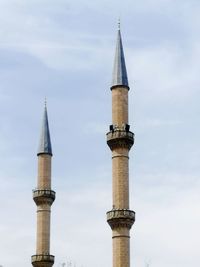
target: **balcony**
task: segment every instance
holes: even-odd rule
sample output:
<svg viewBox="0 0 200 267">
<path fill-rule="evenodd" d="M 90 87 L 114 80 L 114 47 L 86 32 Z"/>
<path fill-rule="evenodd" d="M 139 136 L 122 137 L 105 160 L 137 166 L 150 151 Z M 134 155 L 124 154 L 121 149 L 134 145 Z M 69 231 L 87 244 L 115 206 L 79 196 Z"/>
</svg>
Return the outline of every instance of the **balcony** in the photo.
<svg viewBox="0 0 200 267">
<path fill-rule="evenodd" d="M 54 202 L 56 194 L 55 191 L 48 189 L 36 189 L 34 190 L 33 191 L 33 198 L 36 204 L 44 203 L 45 202 L 49 202 L 47 203 L 52 204 Z"/>
<path fill-rule="evenodd" d="M 42 266 L 47 267 L 45 266 L 51 267 L 54 263 L 54 257 L 53 255 L 45 254 L 37 254 L 39 255 L 34 255 L 31 257 L 32 265 L 35 267 L 40 267 Z"/>
<path fill-rule="evenodd" d="M 124 147 L 130 149 L 134 143 L 134 133 L 133 133 L 129 131 L 118 129 L 120 130 L 116 129 L 118 130 L 114 130 L 107 133 L 107 143 L 111 150 L 117 147 Z"/>
<path fill-rule="evenodd" d="M 112 229 L 120 227 L 125 227 L 130 229 L 135 221 L 135 212 L 131 210 L 125 209 L 114 209 L 112 210 L 107 212 L 107 221 L 109 225 L 110 225 Z"/>
</svg>

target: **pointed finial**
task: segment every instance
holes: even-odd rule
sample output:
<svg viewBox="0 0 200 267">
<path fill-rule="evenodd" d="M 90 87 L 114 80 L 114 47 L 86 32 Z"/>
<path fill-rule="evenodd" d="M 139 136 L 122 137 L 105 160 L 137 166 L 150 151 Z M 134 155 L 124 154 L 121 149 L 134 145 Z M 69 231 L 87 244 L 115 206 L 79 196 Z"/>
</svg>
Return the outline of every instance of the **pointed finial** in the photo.
<svg viewBox="0 0 200 267">
<path fill-rule="evenodd" d="M 120 30 L 121 26 L 121 21 L 119 17 L 118 19 L 118 30 Z"/>
<path fill-rule="evenodd" d="M 44 105 L 46 109 L 47 106 L 47 99 L 45 95 Z"/>
</svg>

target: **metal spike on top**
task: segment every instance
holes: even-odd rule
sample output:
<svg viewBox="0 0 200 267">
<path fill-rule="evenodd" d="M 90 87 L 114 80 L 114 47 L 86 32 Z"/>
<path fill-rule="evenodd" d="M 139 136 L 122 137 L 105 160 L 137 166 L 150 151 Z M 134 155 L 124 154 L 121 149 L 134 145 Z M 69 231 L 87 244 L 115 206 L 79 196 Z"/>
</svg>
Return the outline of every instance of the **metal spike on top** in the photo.
<svg viewBox="0 0 200 267">
<path fill-rule="evenodd" d="M 120 30 L 121 26 L 121 21 L 119 17 L 118 22 L 118 30 Z"/>
<path fill-rule="evenodd" d="M 118 29 L 117 40 L 115 56 L 114 62 L 113 73 L 111 89 L 116 86 L 122 86 L 129 87 L 128 80 L 128 78 L 126 68 L 125 59 L 123 49 L 121 34 L 120 25 L 120 20 L 119 18 L 118 25 Z"/>
<path fill-rule="evenodd" d="M 38 150 L 38 154 L 37 155 L 43 154 L 47 154 L 52 155 L 52 151 L 50 135 L 48 120 L 47 109 L 47 102 L 45 97 L 45 102 L 44 113 L 43 117 L 41 133 L 40 138 Z"/>
</svg>

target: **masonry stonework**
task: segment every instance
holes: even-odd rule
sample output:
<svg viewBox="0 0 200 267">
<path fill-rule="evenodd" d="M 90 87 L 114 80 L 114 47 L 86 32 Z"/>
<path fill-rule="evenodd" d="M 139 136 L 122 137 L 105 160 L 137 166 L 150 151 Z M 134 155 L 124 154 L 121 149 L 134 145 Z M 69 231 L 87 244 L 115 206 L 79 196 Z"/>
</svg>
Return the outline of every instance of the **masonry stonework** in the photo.
<svg viewBox="0 0 200 267">
<path fill-rule="evenodd" d="M 43 189 L 50 189 L 51 187 L 51 155 L 45 154 L 41 154 L 38 158 L 38 188 Z"/>
<path fill-rule="evenodd" d="M 32 263 L 33 267 L 52 267 L 54 263 L 54 256 L 50 254 L 50 230 L 51 210 L 51 206 L 55 199 L 55 192 L 51 188 L 51 166 L 52 154 L 50 136 L 48 123 L 47 110 L 45 105 L 41 136 L 38 153 L 38 169 L 37 188 L 33 192 L 33 198 L 37 206 L 37 218 L 36 251 L 36 255 L 32 255 Z"/>
<path fill-rule="evenodd" d="M 112 152 L 112 189 L 113 201 L 112 210 L 107 212 L 107 221 L 112 230 L 113 250 L 113 267 L 130 267 L 130 230 L 135 220 L 135 212 L 129 209 L 129 152 L 134 142 L 134 134 L 129 131 L 130 127 L 128 123 L 128 96 L 129 88 L 124 55 L 120 30 L 119 28 L 116 50 L 113 77 L 113 82 L 111 87 L 112 95 L 112 125 L 110 125 L 110 132 L 107 133 L 107 143 Z"/>
<path fill-rule="evenodd" d="M 113 125 L 123 126 L 121 125 L 124 124 L 128 124 L 128 88 L 126 88 L 119 86 L 120 87 L 116 89 L 118 90 L 112 90 L 112 119 Z"/>
</svg>

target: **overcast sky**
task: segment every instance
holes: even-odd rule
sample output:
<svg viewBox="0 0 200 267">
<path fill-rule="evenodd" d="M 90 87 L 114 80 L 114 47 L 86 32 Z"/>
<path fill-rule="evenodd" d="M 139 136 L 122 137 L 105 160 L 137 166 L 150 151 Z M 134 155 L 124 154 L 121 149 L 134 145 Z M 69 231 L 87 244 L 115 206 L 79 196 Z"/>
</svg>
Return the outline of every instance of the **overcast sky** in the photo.
<svg viewBox="0 0 200 267">
<path fill-rule="evenodd" d="M 31 255 L 35 254 L 36 226 L 36 207 L 32 199 L 32 189 L 36 187 L 37 169 L 37 152 L 45 97 L 47 97 L 48 110 L 53 152 L 53 164 L 52 187 L 57 193 L 57 198 L 52 207 L 51 252 L 56 258 L 54 266 L 59 267 L 63 261 L 76 263 L 76 267 L 110 267 L 112 260 L 111 230 L 107 224 L 105 213 L 112 208 L 111 161 L 111 153 L 106 144 L 105 135 L 111 123 L 111 95 L 110 88 L 117 31 L 117 21 L 120 16 L 123 41 L 130 87 L 129 96 L 129 109 L 131 130 L 135 133 L 135 144 L 130 153 L 130 187 L 131 197 L 130 206 L 136 213 L 136 221 L 131 231 L 131 266 L 143 267 L 149 262 L 151 267 L 184 267 L 200 265 L 199 249 L 200 245 L 199 231 L 200 219 L 200 128 L 199 124 L 200 108 L 200 4 L 199 0 L 126 0 L 122 1 L 110 0 L 83 1 L 51 0 L 0 0 L 0 220 L 0 264 L 4 267 L 24 267 L 31 266 Z"/>
</svg>

